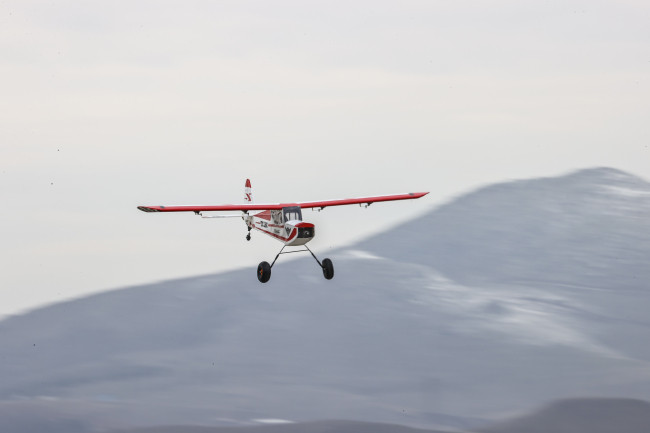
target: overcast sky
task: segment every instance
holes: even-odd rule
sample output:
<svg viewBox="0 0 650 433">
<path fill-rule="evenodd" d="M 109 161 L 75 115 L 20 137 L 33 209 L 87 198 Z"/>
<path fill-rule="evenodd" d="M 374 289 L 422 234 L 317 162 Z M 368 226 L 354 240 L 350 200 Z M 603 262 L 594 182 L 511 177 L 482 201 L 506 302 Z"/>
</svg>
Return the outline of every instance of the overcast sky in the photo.
<svg viewBox="0 0 650 433">
<path fill-rule="evenodd" d="M 650 179 L 650 4 L 646 1 L 240 1 L 0 1 L 0 192 L 2 200 L 0 296 L 0 315 L 14 314 L 46 303 L 118 287 L 239 267 L 249 267 L 252 279 L 258 262 L 271 259 L 282 245 L 257 232 L 248 244 L 241 220 L 203 220 L 191 214 L 147 214 L 137 211 L 136 205 L 241 203 L 245 178 L 251 177 L 256 202 L 297 201 L 428 190 L 432 194 L 416 202 L 327 209 L 321 213 L 305 211 L 305 219 L 317 223 L 317 237 L 311 244 L 318 255 L 422 213 L 452 197 L 483 184 L 517 178 L 557 175 L 580 167 L 613 166 Z"/>
</svg>

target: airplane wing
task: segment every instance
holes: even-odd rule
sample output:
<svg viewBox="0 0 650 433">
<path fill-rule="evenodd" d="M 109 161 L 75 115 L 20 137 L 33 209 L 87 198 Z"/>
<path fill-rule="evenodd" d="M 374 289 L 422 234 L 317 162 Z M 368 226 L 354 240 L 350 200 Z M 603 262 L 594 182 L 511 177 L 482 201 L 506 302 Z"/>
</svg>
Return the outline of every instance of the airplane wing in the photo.
<svg viewBox="0 0 650 433">
<path fill-rule="evenodd" d="M 418 193 L 411 193 L 392 195 L 330 200 L 309 202 L 295 203 L 259 204 L 251 204 L 200 206 L 138 206 L 138 209 L 145 212 L 181 212 L 190 211 L 195 213 L 213 211 L 252 211 L 279 210 L 285 207 L 294 206 L 298 206 L 301 208 L 318 208 L 322 209 L 326 207 L 356 204 L 371 204 L 377 202 L 414 199 L 417 199 L 429 193 L 427 192 L 422 192 Z"/>
<path fill-rule="evenodd" d="M 427 192 L 421 192 L 417 193 L 411 193 L 391 195 L 366 197 L 343 199 L 330 200 L 298 203 L 301 208 L 323 208 L 331 206 L 336 206 L 356 204 L 365 204 L 369 205 L 376 202 L 391 201 L 401 200 L 418 199 L 429 193 Z"/>
<path fill-rule="evenodd" d="M 285 205 L 281 204 L 250 204 L 232 205 L 228 204 L 228 205 L 196 206 L 138 206 L 138 209 L 145 212 L 179 212 L 190 211 L 194 212 L 215 211 L 257 211 L 282 209 Z"/>
</svg>

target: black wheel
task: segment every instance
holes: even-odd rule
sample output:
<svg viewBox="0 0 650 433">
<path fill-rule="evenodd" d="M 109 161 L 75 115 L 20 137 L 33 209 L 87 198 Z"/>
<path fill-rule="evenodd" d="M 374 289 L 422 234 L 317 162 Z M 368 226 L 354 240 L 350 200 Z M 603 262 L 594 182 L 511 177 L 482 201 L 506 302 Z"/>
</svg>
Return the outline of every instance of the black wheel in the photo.
<svg viewBox="0 0 650 433">
<path fill-rule="evenodd" d="M 269 263 L 265 261 L 259 264 L 257 270 L 257 276 L 258 280 L 262 283 L 264 283 L 268 282 L 271 276 L 271 267 Z"/>
<path fill-rule="evenodd" d="M 334 276 L 334 269 L 332 261 L 328 258 L 324 258 L 322 262 L 322 266 L 323 272 L 324 277 L 329 280 L 333 278 Z"/>
</svg>

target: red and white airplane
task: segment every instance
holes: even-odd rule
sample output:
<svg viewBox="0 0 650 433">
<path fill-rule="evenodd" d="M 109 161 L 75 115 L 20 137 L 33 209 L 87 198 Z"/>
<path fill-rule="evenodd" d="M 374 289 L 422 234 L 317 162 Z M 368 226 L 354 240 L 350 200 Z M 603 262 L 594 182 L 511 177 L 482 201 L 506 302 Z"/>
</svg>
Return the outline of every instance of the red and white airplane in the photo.
<svg viewBox="0 0 650 433">
<path fill-rule="evenodd" d="M 251 240 L 250 230 L 256 229 L 284 243 L 282 248 L 271 264 L 265 261 L 259 264 L 257 270 L 257 277 L 260 282 L 265 283 L 271 278 L 271 270 L 280 254 L 303 251 L 308 251 L 321 267 L 325 278 L 329 280 L 333 278 L 334 272 L 332 261 L 327 257 L 320 262 L 306 244 L 314 238 L 315 234 L 314 224 L 303 221 L 301 209 L 309 208 L 321 210 L 330 206 L 335 206 L 356 204 L 368 206 L 376 202 L 417 199 L 429 193 L 428 192 L 410 193 L 381 196 L 296 203 L 254 204 L 252 196 L 251 183 L 247 178 L 245 185 L 245 199 L 247 203 L 234 205 L 190 206 L 137 206 L 143 212 L 180 212 L 189 211 L 206 218 L 241 217 L 247 225 L 248 231 L 246 239 Z M 203 216 L 202 212 L 209 211 L 241 211 L 242 215 Z M 286 246 L 304 246 L 306 249 L 283 252 Z"/>
</svg>

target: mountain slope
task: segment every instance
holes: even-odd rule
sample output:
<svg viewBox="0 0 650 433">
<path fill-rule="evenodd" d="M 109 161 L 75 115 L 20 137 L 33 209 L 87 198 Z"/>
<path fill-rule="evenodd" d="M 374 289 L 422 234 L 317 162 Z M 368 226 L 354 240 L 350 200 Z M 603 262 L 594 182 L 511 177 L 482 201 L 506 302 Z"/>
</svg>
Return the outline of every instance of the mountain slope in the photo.
<svg viewBox="0 0 650 433">
<path fill-rule="evenodd" d="M 481 430 L 482 433 L 610 433 L 647 433 L 650 425 L 650 403 L 631 399 L 593 399 L 577 399 L 557 401 L 535 413 L 495 425 Z"/>
<path fill-rule="evenodd" d="M 560 177 L 516 181 L 488 186 L 461 197 L 410 223 L 409 229 L 400 228 L 388 234 L 381 234 L 362 243 L 360 248 L 380 251 L 387 243 L 391 245 L 389 256 L 404 261 L 432 266 L 453 280 L 467 284 L 508 283 L 585 285 L 591 287 L 645 289 L 650 278 L 650 267 L 647 262 L 650 243 L 650 183 L 616 169 L 599 168 L 584 170 Z M 412 245 L 426 245 L 426 248 L 413 248 Z"/>
<path fill-rule="evenodd" d="M 638 264 L 650 260 L 647 183 L 612 169 L 595 169 L 557 178 L 513 182 L 489 187 L 464 196 L 419 219 L 334 254 L 336 278 L 326 282 L 311 257 L 278 264 L 271 281 L 261 286 L 249 269 L 134 287 L 51 306 L 0 322 L 0 400 L 6 404 L 47 405 L 95 429 L 159 425 L 247 425 L 262 417 L 303 421 L 344 418 L 434 428 L 472 428 L 508 412 L 525 410 L 553 399 L 579 395 L 616 396 L 650 399 L 650 349 L 641 343 L 650 339 L 648 271 Z"/>
</svg>

